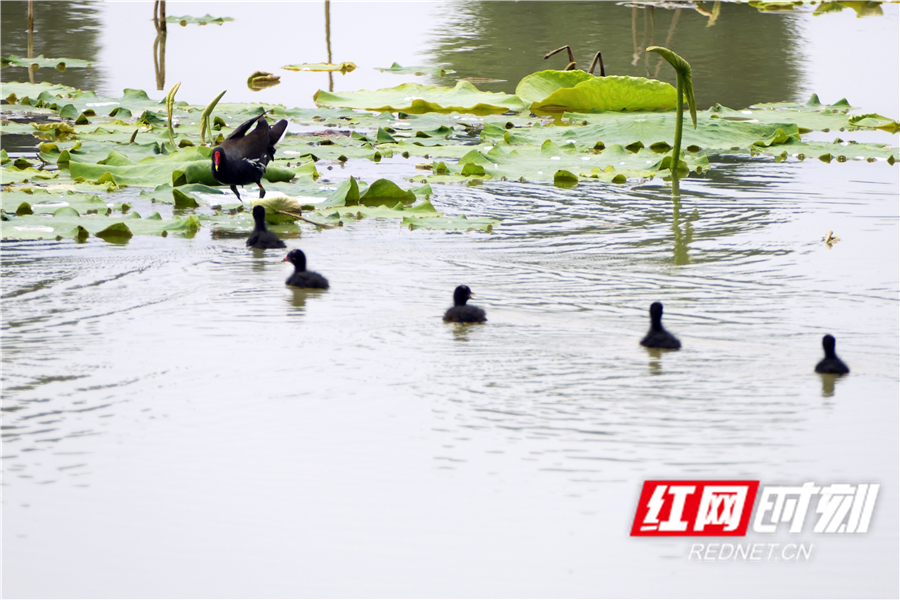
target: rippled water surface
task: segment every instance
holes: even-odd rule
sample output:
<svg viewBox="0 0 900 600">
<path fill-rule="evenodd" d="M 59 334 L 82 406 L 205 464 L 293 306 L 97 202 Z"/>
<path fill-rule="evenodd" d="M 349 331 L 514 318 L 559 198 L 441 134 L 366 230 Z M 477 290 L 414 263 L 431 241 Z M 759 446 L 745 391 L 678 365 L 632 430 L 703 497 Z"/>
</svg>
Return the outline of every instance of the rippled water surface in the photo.
<svg viewBox="0 0 900 600">
<path fill-rule="evenodd" d="M 898 167 L 882 163 L 746 160 L 716 165 L 711 174 L 683 182 L 681 200 L 673 202 L 665 182 L 559 187 L 511 182 L 436 187 L 432 202 L 448 213 L 501 218 L 493 234 L 408 231 L 393 221 L 365 220 L 289 239 L 332 284 L 327 292 L 294 291 L 282 284 L 291 271 L 278 251 L 252 252 L 236 237 L 135 237 L 127 244 L 53 242 L 3 243 L 3 594 L 8 597 L 541 596 L 896 596 L 898 551 Z M 881 483 L 871 531 L 858 537 L 811 534 L 776 540 L 813 543 L 809 562 L 689 562 L 687 541 L 628 537 L 641 485 L 647 479 L 759 479 L 765 484 Z M 460 283 L 471 286 L 490 321 L 483 325 L 444 324 L 440 318 Z M 637 344 L 648 326 L 647 307 L 664 301 L 666 325 L 684 344 L 679 352 L 650 351 Z M 827 332 L 853 373 L 838 379 L 813 373 Z M 890 6 L 872 29 L 896 43 L 897 9 Z M 829 249 L 821 240 L 829 229 L 842 239 Z M 817 26 L 808 16 L 793 24 L 794 30 Z"/>
</svg>

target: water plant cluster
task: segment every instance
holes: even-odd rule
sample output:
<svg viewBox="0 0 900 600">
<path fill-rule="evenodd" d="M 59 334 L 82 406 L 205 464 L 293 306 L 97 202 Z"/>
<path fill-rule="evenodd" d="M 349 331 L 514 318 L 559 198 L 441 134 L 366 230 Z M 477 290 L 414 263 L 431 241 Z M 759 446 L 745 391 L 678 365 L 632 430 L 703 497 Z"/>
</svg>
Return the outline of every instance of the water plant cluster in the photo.
<svg viewBox="0 0 900 600">
<path fill-rule="evenodd" d="M 273 221 L 287 219 L 275 211 L 303 211 L 305 217 L 324 225 L 339 225 L 348 219 L 392 218 L 410 229 L 424 227 L 491 231 L 499 221 L 446 215 L 430 201 L 434 186 L 516 180 L 561 185 L 618 185 L 672 177 L 670 153 L 679 121 L 678 94 L 671 84 L 637 77 L 598 77 L 579 71 L 546 70 L 524 77 L 513 94 L 483 92 L 464 80 L 451 88 L 410 83 L 386 89 L 339 94 L 319 91 L 315 109 L 287 108 L 281 104 L 220 104 L 221 95 L 205 107 L 175 101 L 177 84 L 164 100 L 154 100 L 141 90 L 126 90 L 119 98 L 102 98 L 93 92 L 52 84 L 4 83 L 2 135 L 27 134 L 38 138 L 37 157 L 13 159 L 2 153 L 2 236 L 7 239 L 68 238 L 82 240 L 92 235 L 111 240 L 144 234 L 191 234 L 203 226 L 248 232 L 253 223 L 233 194 L 213 179 L 210 167 L 211 148 L 239 124 L 265 112 L 271 119 L 288 119 L 292 124 L 267 172 L 266 189 L 276 193 L 264 200 Z M 898 122 L 876 114 L 850 115 L 851 105 L 844 100 L 825 106 L 815 95 L 805 104 L 782 102 L 735 110 L 718 105 L 695 113 L 680 135 L 679 175 L 700 174 L 735 156 L 767 156 L 779 161 L 791 159 L 897 161 L 897 147 L 844 140 L 857 131 L 880 129 L 897 132 Z M 126 188 L 141 188 L 138 198 L 177 207 L 173 218 L 165 219 L 156 211 L 142 218 L 123 197 Z M 378 172 L 382 160 L 405 174 L 404 180 L 362 181 L 353 166 L 368 160 L 367 173 Z M 803 134 L 832 131 L 837 137 L 831 142 L 804 141 Z M 332 179 L 335 167 L 343 174 L 339 182 Z"/>
</svg>

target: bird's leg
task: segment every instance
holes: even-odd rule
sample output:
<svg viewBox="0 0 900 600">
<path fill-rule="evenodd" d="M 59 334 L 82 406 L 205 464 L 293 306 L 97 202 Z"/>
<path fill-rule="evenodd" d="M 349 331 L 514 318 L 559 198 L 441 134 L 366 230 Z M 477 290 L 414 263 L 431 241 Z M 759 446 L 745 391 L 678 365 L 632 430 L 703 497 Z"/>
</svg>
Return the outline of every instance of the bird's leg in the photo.
<svg viewBox="0 0 900 600">
<path fill-rule="evenodd" d="M 259 197 L 260 199 L 264 198 L 265 194 L 266 193 L 264 188 L 263 187 L 260 182 L 257 182 L 258 187 L 259 185 L 260 193 Z"/>
<path fill-rule="evenodd" d="M 238 191 L 235 184 L 232 184 L 230 187 L 231 189 L 235 194 L 240 202 L 242 202 L 242 200 Z"/>
</svg>

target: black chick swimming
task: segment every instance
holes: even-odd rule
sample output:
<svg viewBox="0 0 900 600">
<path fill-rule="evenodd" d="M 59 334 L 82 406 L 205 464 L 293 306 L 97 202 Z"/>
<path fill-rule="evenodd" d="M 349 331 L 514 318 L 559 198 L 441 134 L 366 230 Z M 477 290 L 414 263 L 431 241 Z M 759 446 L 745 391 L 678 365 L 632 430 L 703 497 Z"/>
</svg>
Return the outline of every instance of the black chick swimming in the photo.
<svg viewBox="0 0 900 600">
<path fill-rule="evenodd" d="M 663 310 L 663 305 L 658 302 L 653 302 L 650 308 L 651 326 L 649 331 L 640 343 L 641 345 L 649 348 L 668 349 L 679 349 L 681 345 L 680 341 L 662 327 L 661 321 Z"/>
<path fill-rule="evenodd" d="M 826 334 L 823 338 L 822 343 L 825 354 L 825 358 L 818 363 L 815 368 L 815 372 L 822 374 L 833 374 L 840 375 L 849 373 L 851 371 L 844 362 L 835 355 L 835 347 L 836 341 L 834 337 Z"/>
<path fill-rule="evenodd" d="M 300 249 L 296 249 L 289 252 L 282 262 L 290 262 L 294 265 L 295 271 L 286 281 L 287 285 L 300 288 L 323 289 L 329 289 L 329 284 L 327 279 L 318 273 L 306 270 L 306 258 L 304 253 Z"/>
<path fill-rule="evenodd" d="M 266 212 L 264 207 L 260 205 L 255 205 L 252 212 L 255 223 L 254 231 L 245 243 L 249 247 L 259 249 L 267 249 L 286 248 L 286 244 L 275 234 L 268 230 L 265 221 Z"/>
<path fill-rule="evenodd" d="M 474 295 L 468 286 L 464 285 L 459 285 L 454 292 L 454 306 L 447 310 L 443 318 L 444 322 L 475 323 L 485 322 L 487 320 L 485 311 L 477 306 L 467 305 L 467 301 Z"/>
</svg>

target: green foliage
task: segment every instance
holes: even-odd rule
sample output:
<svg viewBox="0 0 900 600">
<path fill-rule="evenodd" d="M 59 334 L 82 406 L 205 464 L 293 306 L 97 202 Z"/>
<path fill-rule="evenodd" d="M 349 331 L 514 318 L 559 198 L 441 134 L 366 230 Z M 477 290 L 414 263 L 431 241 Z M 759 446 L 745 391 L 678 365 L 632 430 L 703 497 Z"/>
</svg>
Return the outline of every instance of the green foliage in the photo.
<svg viewBox="0 0 900 600">
<path fill-rule="evenodd" d="M 11 55 L 7 57 L 0 57 L 0 68 L 10 66 L 16 66 L 37 69 L 43 67 L 52 67 L 57 69 L 58 71 L 63 72 L 68 68 L 88 68 L 92 66 L 90 62 L 82 60 L 69 58 L 45 58 L 42 54 L 35 58 L 21 58 L 15 55 Z"/>
</svg>

